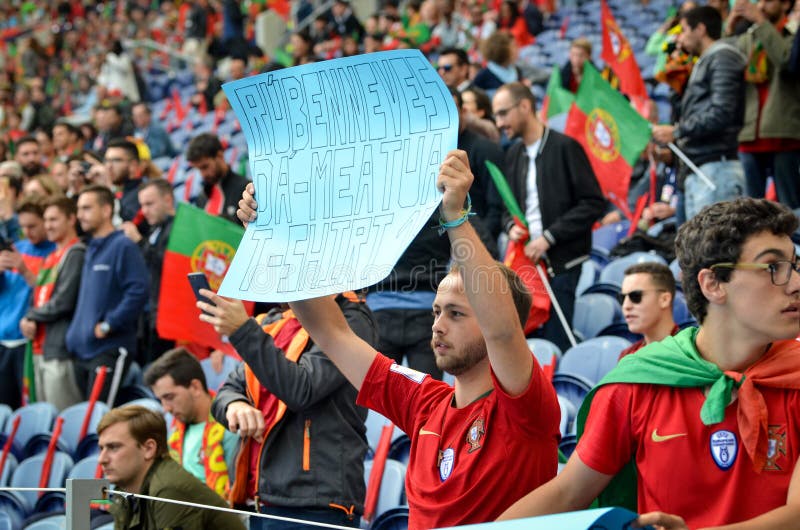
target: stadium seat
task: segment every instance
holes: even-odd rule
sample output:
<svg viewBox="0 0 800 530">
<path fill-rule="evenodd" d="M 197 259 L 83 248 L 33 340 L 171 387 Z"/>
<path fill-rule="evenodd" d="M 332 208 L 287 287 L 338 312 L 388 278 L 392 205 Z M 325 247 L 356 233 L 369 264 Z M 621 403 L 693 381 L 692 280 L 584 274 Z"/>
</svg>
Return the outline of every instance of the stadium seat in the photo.
<svg viewBox="0 0 800 530">
<path fill-rule="evenodd" d="M 613 323 L 621 321 L 622 317 L 622 313 L 621 308 L 617 300 L 605 294 L 595 293 L 589 293 L 578 297 L 575 302 L 573 320 L 572 324 L 576 332 L 580 334 L 583 339 L 586 340 L 597 336 L 601 330 Z"/>
<path fill-rule="evenodd" d="M 132 361 L 130 365 L 125 373 L 120 386 L 122 387 L 140 384 L 143 384 L 143 372 L 141 367 L 136 361 Z"/>
<path fill-rule="evenodd" d="M 218 391 L 227 378 L 230 372 L 241 362 L 231 356 L 225 355 L 223 358 L 223 363 L 221 372 L 217 373 L 213 368 L 211 364 L 211 359 L 207 358 L 200 361 L 206 380 L 207 386 L 209 390 Z"/>
<path fill-rule="evenodd" d="M 43 519 L 38 520 L 24 527 L 24 530 L 62 530 L 66 529 L 66 515 L 62 514 L 55 515 L 52 515 Z"/>
<path fill-rule="evenodd" d="M 632 343 L 620 337 L 597 337 L 572 347 L 566 351 L 560 362 L 558 372 L 581 376 L 593 385 L 600 381 L 604 375 L 616 366 L 619 354 L 622 350 Z"/>
<path fill-rule="evenodd" d="M 558 447 L 565 457 L 569 458 L 573 452 L 577 444 L 577 436 L 574 434 L 569 434 L 562 437 Z"/>
<path fill-rule="evenodd" d="M 370 526 L 370 530 L 407 530 L 408 526 L 409 510 L 408 506 L 399 506 L 388 510 L 376 517 Z"/>
<path fill-rule="evenodd" d="M 88 402 L 82 402 L 67 408 L 57 416 L 63 418 L 62 431 L 58 441 L 58 449 L 73 456 L 80 442 L 80 433 L 88 406 Z M 31 455 L 46 451 L 51 439 L 51 433 L 35 435 L 27 444 Z M 104 402 L 97 402 L 93 408 L 91 420 L 88 425 L 87 434 L 96 433 L 96 427 L 103 415 L 110 410 Z"/>
<path fill-rule="evenodd" d="M 70 471 L 66 479 L 94 479 L 96 473 L 98 462 L 98 455 L 93 455 L 82 459 L 75 464 Z"/>
<path fill-rule="evenodd" d="M 19 517 L 15 512 L 10 512 L 0 511 L 0 530 L 16 530 L 21 527 L 22 521 Z"/>
<path fill-rule="evenodd" d="M 19 461 L 29 455 L 26 452 L 26 446 L 33 437 L 38 434 L 45 434 L 50 433 L 58 411 L 52 404 L 41 402 L 22 407 L 13 412 L 11 416 L 7 419 L 3 435 L 0 438 L 0 448 L 4 445 L 12 430 L 14 421 L 16 417 L 21 417 L 18 430 L 11 449 Z"/>
<path fill-rule="evenodd" d="M 402 463 L 407 466 L 410 455 L 411 440 L 407 435 L 403 434 L 392 441 L 388 455 L 389 458 Z M 399 429 L 395 430 L 399 432 Z"/>
<path fill-rule="evenodd" d="M 18 464 L 18 462 L 16 458 L 13 454 L 9 452 L 5 463 L 0 471 L 0 487 L 5 487 L 9 484 L 10 479 Z"/>
<path fill-rule="evenodd" d="M 641 339 L 642 335 L 634 333 L 629 330 L 626 322 L 623 321 L 614 323 L 607 327 L 601 330 L 598 336 L 609 336 L 620 337 L 632 343 Z"/>
<path fill-rule="evenodd" d="M 405 494 L 405 483 L 406 465 L 391 459 L 387 459 L 385 465 L 376 507 L 375 512 L 375 520 L 383 513 L 392 508 L 402 505 Z M 372 460 L 364 462 L 364 473 L 365 481 L 368 481 L 372 467 Z"/>
<path fill-rule="evenodd" d="M 601 226 L 592 232 L 592 247 L 605 250 L 607 255 L 611 251 L 626 234 L 630 226 L 630 222 L 626 220 L 617 223 Z"/>
<path fill-rule="evenodd" d="M 528 345 L 533 352 L 540 364 L 548 364 L 553 354 L 560 359 L 563 354 L 560 348 L 555 344 L 547 340 L 539 338 L 528 338 L 527 341 Z"/>
<path fill-rule="evenodd" d="M 372 410 L 368 410 L 367 418 L 365 422 L 367 442 L 370 448 L 374 451 L 377 447 L 381 434 L 383 426 L 391 422 L 389 420 L 380 414 Z M 392 436 L 392 441 L 406 434 L 396 426 L 395 427 Z"/>
<path fill-rule="evenodd" d="M 556 372 L 553 377 L 552 382 L 558 396 L 562 396 L 572 403 L 578 411 L 584 399 L 593 387 L 592 383 L 579 375 L 560 372 Z"/>
<path fill-rule="evenodd" d="M 25 488 L 38 487 L 45 456 L 44 454 L 39 454 L 31 457 L 21 462 L 12 476 L 10 487 L 15 488 Z M 64 487 L 66 477 L 73 465 L 73 461 L 69 455 L 60 451 L 56 451 L 53 456 L 51 468 L 50 477 L 47 486 L 55 488 Z M 38 492 L 32 491 L 23 491 L 18 493 L 25 499 L 28 506 L 37 506 Z"/>
<path fill-rule="evenodd" d="M 566 436 L 570 431 L 575 418 L 577 415 L 577 409 L 574 403 L 565 397 L 558 394 L 558 400 L 561 413 L 560 424 L 560 432 L 562 437 Z"/>
<path fill-rule="evenodd" d="M 673 318 L 677 325 L 682 328 L 688 325 L 698 325 L 694 317 L 689 310 L 686 301 L 685 297 L 681 291 L 676 291 L 673 307 Z"/>
<path fill-rule="evenodd" d="M 576 296 L 579 296 L 585 293 L 587 289 L 595 283 L 602 268 L 595 260 L 590 259 L 583 262 L 581 266 L 581 274 L 575 292 Z"/>
<path fill-rule="evenodd" d="M 130 406 L 134 405 L 138 406 L 142 406 L 159 413 L 163 413 L 163 408 L 161 404 L 158 399 L 148 398 L 139 398 L 125 403 L 125 406 Z"/>
<path fill-rule="evenodd" d="M 677 284 L 677 287 L 681 288 L 681 270 L 677 258 L 675 258 L 670 262 L 669 267 L 672 272 Z"/>
<path fill-rule="evenodd" d="M 135 384 L 133 385 L 121 387 L 118 392 L 114 403 L 117 407 L 138 399 L 147 398 L 154 399 L 155 397 L 149 387 L 142 384 Z"/>
<path fill-rule="evenodd" d="M 600 278 L 600 282 L 609 283 L 621 286 L 624 275 L 624 271 L 631 265 L 648 262 L 655 262 L 667 265 L 666 260 L 657 254 L 648 252 L 635 252 L 631 254 L 612 261 L 601 271 Z"/>
</svg>

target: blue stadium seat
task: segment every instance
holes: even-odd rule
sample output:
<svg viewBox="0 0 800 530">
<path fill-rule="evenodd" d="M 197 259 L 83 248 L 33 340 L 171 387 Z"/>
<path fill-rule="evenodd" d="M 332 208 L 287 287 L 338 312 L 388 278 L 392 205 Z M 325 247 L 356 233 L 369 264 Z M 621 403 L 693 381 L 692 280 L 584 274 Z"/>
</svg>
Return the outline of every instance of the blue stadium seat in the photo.
<svg viewBox="0 0 800 530">
<path fill-rule="evenodd" d="M 408 526 L 409 510 L 408 506 L 398 506 L 384 512 L 374 519 L 373 523 L 369 526 L 370 530 L 407 530 Z"/>
<path fill-rule="evenodd" d="M 406 465 L 391 459 L 387 459 L 385 465 L 376 507 L 375 512 L 376 519 L 383 513 L 392 508 L 402 505 L 405 494 L 405 483 Z M 369 478 L 372 467 L 372 460 L 364 462 L 364 473 L 365 481 L 369 482 Z"/>
<path fill-rule="evenodd" d="M 4 404 L 0 404 L 0 431 L 3 431 L 6 421 L 11 415 L 13 411 L 8 405 Z"/>
<path fill-rule="evenodd" d="M 98 455 L 93 455 L 82 459 L 75 464 L 70 471 L 66 479 L 94 479 L 98 463 Z"/>
<path fill-rule="evenodd" d="M 558 447 L 564 455 L 565 457 L 569 458 L 573 452 L 577 444 L 577 436 L 574 434 L 568 434 L 562 437 Z"/>
<path fill-rule="evenodd" d="M 136 405 L 145 407 L 151 410 L 159 413 L 163 413 L 163 408 L 161 404 L 158 399 L 150 398 L 139 398 L 125 403 L 125 406 Z"/>
<path fill-rule="evenodd" d="M 589 293 L 576 298 L 572 325 L 576 332 L 581 335 L 582 339 L 586 340 L 597 336 L 601 330 L 613 323 L 621 321 L 622 317 L 621 308 L 617 300 L 612 297 L 605 294 L 595 293 Z"/>
<path fill-rule="evenodd" d="M 26 530 L 62 530 L 66 529 L 66 515 L 62 514 L 56 514 L 29 524 L 23 528 Z"/>
<path fill-rule="evenodd" d="M 625 237 L 630 226 L 630 222 L 626 220 L 620 222 L 599 227 L 592 232 L 592 247 L 603 249 L 608 253 L 614 248 L 623 237 Z"/>
<path fill-rule="evenodd" d="M 410 456 L 411 439 L 406 435 L 404 434 L 398 437 L 393 440 L 390 446 L 388 457 L 407 466 Z M 395 430 L 399 432 L 399 429 Z"/>
<path fill-rule="evenodd" d="M 632 333 L 628 328 L 628 324 L 624 321 L 614 323 L 607 327 L 601 330 L 598 336 L 609 336 L 620 337 L 632 343 L 641 339 L 643 335 Z"/>
<path fill-rule="evenodd" d="M 10 452 L 7 456 L 6 462 L 4 464 L 2 469 L 0 469 L 0 487 L 4 487 L 8 486 L 10 479 L 18 464 L 16 457 Z"/>
<path fill-rule="evenodd" d="M 552 358 L 552 355 L 555 355 L 557 359 L 561 358 L 563 354 L 560 348 L 555 344 L 547 340 L 539 338 L 528 338 L 527 341 L 529 347 L 532 351 L 541 365 L 543 366 L 549 364 Z"/>
<path fill-rule="evenodd" d="M 677 287 L 680 288 L 681 284 L 681 270 L 677 258 L 675 258 L 670 262 L 669 267 L 672 272 L 674 277 L 676 281 Z"/>
<path fill-rule="evenodd" d="M 211 359 L 207 358 L 200 361 L 201 366 L 205 375 L 207 386 L 210 390 L 216 391 L 220 388 L 227 378 L 230 372 L 241 362 L 230 356 L 225 355 L 223 359 L 223 364 L 221 372 L 217 373 L 213 368 L 211 364 Z"/>
<path fill-rule="evenodd" d="M 561 413 L 560 422 L 560 431 L 562 437 L 566 436 L 570 431 L 575 418 L 577 415 L 577 408 L 574 403 L 565 397 L 558 394 L 558 400 Z"/>
<path fill-rule="evenodd" d="M 22 526 L 22 520 L 16 512 L 10 511 L 11 512 L 0 511 L 0 530 L 16 530 Z"/>
<path fill-rule="evenodd" d="M 685 297 L 681 291 L 676 292 L 673 307 L 673 320 L 682 328 L 688 325 L 697 325 L 696 320 L 689 310 L 686 301 Z"/>
<path fill-rule="evenodd" d="M 44 454 L 40 454 L 31 457 L 21 462 L 14 473 L 10 483 L 10 487 L 15 488 L 23 488 L 38 487 L 45 456 Z M 53 488 L 64 487 L 66 477 L 73 465 L 73 461 L 69 455 L 57 450 L 54 454 L 51 467 L 50 478 L 48 482 L 48 486 Z M 20 496 L 24 497 L 28 506 L 36 506 L 38 497 L 38 492 L 32 491 L 19 492 Z"/>
<path fill-rule="evenodd" d="M 575 294 L 578 296 L 585 293 L 587 289 L 595 283 L 601 270 L 601 266 L 594 260 L 590 259 L 583 262 L 581 266 L 581 274 L 578 281 Z"/>
<path fill-rule="evenodd" d="M 365 422 L 366 430 L 366 436 L 369 447 L 374 451 L 377 447 L 381 434 L 384 425 L 389 424 L 389 420 L 380 414 L 372 410 L 368 410 L 367 418 Z M 393 441 L 406 434 L 395 425 L 391 439 Z"/>
<path fill-rule="evenodd" d="M 558 396 L 565 398 L 573 404 L 578 410 L 586 395 L 591 391 L 593 384 L 589 381 L 579 375 L 561 372 L 556 372 L 553 377 L 552 382 Z"/>
<path fill-rule="evenodd" d="M 582 377 L 593 385 L 600 381 L 604 375 L 616 366 L 619 354 L 622 350 L 632 343 L 620 337 L 598 337 L 577 345 L 566 351 L 560 363 L 558 372 L 578 375 Z"/>
<path fill-rule="evenodd" d="M 50 432 L 58 411 L 52 404 L 41 402 L 22 407 L 13 412 L 11 416 L 7 419 L 5 428 L 2 436 L 0 436 L 0 448 L 4 445 L 13 428 L 13 424 L 16 417 L 20 417 L 20 422 L 18 430 L 11 449 L 19 461 L 27 456 L 26 451 L 26 447 L 29 441 L 37 434 L 46 434 Z"/>
<path fill-rule="evenodd" d="M 63 418 L 62 431 L 58 441 L 58 449 L 73 456 L 80 442 L 79 436 L 88 407 L 88 402 L 82 402 L 67 408 L 57 416 Z M 27 444 L 31 455 L 46 451 L 51 439 L 51 433 L 35 435 Z M 98 401 L 94 406 L 86 434 L 96 433 L 96 427 L 100 420 L 109 410 L 106 404 Z"/>
<path fill-rule="evenodd" d="M 661 263 L 667 265 L 666 260 L 657 254 L 648 252 L 635 252 L 626 256 L 617 259 L 611 262 L 601 271 L 600 278 L 600 282 L 615 284 L 621 286 L 624 275 L 624 271 L 630 266 L 638 263 L 653 262 Z"/>
</svg>

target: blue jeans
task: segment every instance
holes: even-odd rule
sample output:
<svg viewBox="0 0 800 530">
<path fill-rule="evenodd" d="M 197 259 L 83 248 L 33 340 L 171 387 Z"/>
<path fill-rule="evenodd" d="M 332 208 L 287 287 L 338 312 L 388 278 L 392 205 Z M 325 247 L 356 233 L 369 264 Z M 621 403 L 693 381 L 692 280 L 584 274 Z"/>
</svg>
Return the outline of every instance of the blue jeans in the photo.
<svg viewBox="0 0 800 530">
<path fill-rule="evenodd" d="M 800 208 L 800 150 L 780 152 L 754 153 L 739 152 L 739 157 L 742 163 L 746 178 L 746 188 L 748 196 L 760 198 L 764 197 L 767 179 L 770 174 L 774 178 L 777 195 L 779 201 L 792 209 Z"/>
<path fill-rule="evenodd" d="M 356 528 L 359 528 L 360 515 L 349 516 L 344 511 L 335 509 L 292 508 L 269 506 L 261 508 L 261 513 L 307 521 L 312 521 Z M 249 530 L 310 530 L 316 528 L 322 528 L 304 524 L 250 516 Z"/>
<path fill-rule="evenodd" d="M 706 206 L 722 201 L 726 201 L 739 197 L 744 193 L 745 185 L 744 171 L 741 162 L 737 160 L 724 160 L 703 164 L 698 167 L 717 188 L 713 189 L 700 177 L 694 173 L 689 174 L 685 181 L 685 214 L 687 220 L 692 218 Z"/>
</svg>

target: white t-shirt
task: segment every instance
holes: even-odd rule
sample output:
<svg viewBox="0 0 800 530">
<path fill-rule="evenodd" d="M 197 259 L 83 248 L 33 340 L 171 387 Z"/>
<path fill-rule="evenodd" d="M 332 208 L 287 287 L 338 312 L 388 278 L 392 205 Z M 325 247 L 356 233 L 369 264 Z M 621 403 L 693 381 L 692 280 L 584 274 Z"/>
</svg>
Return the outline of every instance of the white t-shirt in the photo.
<svg viewBox="0 0 800 530">
<path fill-rule="evenodd" d="M 525 208 L 525 214 L 531 241 L 541 236 L 543 231 L 541 212 L 539 202 L 538 189 L 536 183 L 537 178 L 536 159 L 541 141 L 541 139 L 526 147 L 529 162 L 528 173 L 526 184 L 527 188 L 527 196 Z"/>
</svg>

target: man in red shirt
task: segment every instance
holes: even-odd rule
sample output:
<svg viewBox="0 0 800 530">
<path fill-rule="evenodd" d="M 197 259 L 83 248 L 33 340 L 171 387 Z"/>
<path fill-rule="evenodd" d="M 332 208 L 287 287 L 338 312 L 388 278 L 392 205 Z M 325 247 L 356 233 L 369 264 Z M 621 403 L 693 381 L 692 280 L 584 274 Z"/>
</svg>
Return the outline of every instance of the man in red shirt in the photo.
<svg viewBox="0 0 800 530">
<path fill-rule="evenodd" d="M 619 358 L 635 352 L 650 343 L 659 341 L 680 331 L 673 319 L 673 307 L 676 289 L 674 276 L 668 266 L 653 262 L 646 262 L 632 265 L 625 270 L 619 297 L 624 317 L 630 332 L 643 335 L 643 338 L 622 351 Z"/>
<path fill-rule="evenodd" d="M 433 305 L 432 347 L 439 367 L 455 376 L 455 388 L 416 371 L 393 363 L 351 332 L 332 296 L 289 304 L 307 332 L 359 391 L 358 403 L 373 408 L 391 419 L 412 438 L 406 485 L 410 514 L 409 529 L 425 529 L 491 521 L 529 489 L 550 479 L 556 474 L 559 410 L 555 394 L 528 348 L 522 328 L 530 306 L 530 295 L 515 274 L 494 261 L 467 220 L 463 207 L 473 178 L 465 151 L 450 151 L 442 165 L 436 187 L 444 192 L 440 214 L 451 241 L 454 269 L 439 285 Z M 257 208 L 249 185 L 240 204 L 239 218 L 244 222 L 252 222 Z"/>
<path fill-rule="evenodd" d="M 797 337 L 800 317 L 800 266 L 791 237 L 799 222 L 789 209 L 766 200 L 749 198 L 712 204 L 682 226 L 675 241 L 687 304 L 702 326 L 689 328 L 624 358 L 588 397 L 578 417 L 585 420 L 585 429 L 574 454 L 560 475 L 515 504 L 502 519 L 584 509 L 608 486 L 620 488 L 618 473 L 631 461 L 635 462 L 637 507 L 641 514 L 636 523 L 668 529 L 725 528 L 786 528 L 794 526 L 800 515 L 797 463 L 800 438 L 800 367 Z"/>
</svg>

